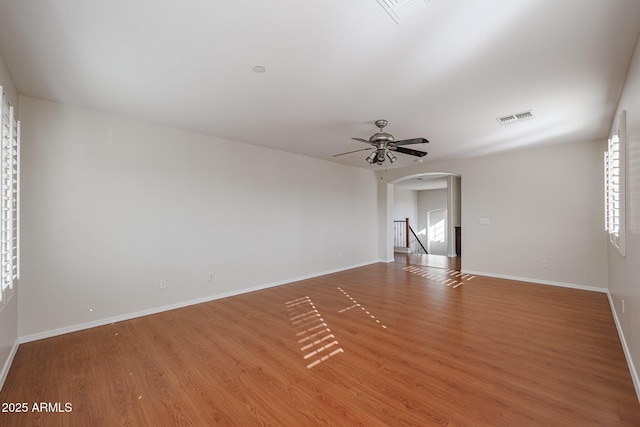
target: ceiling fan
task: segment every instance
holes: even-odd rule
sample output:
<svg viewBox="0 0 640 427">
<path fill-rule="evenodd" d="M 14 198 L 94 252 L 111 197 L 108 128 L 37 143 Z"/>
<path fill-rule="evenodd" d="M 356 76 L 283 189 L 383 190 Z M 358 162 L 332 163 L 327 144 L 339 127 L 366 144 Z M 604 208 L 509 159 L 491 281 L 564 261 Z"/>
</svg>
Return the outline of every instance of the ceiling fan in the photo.
<svg viewBox="0 0 640 427">
<path fill-rule="evenodd" d="M 394 137 L 388 133 L 384 132 L 384 127 L 388 124 L 387 120 L 376 120 L 375 125 L 379 128 L 379 132 L 377 132 L 373 135 L 368 140 L 360 138 L 350 138 L 362 142 L 372 145 L 372 147 L 333 155 L 333 157 L 336 157 L 361 151 L 374 150 L 366 159 L 369 164 L 377 163 L 380 166 L 385 160 L 385 156 L 389 159 L 390 163 L 394 163 L 398 158 L 391 152 L 393 151 L 418 157 L 423 157 L 429 153 L 404 147 L 405 145 L 429 143 L 425 138 L 417 138 L 395 141 Z"/>
</svg>

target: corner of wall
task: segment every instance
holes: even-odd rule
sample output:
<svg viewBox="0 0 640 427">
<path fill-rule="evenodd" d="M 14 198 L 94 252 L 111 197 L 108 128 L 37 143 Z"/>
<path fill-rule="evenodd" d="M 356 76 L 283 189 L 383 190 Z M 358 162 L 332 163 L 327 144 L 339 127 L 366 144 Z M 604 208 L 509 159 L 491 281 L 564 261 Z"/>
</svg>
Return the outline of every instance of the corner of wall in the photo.
<svg viewBox="0 0 640 427">
<path fill-rule="evenodd" d="M 606 291 L 607 295 L 610 306 L 616 327 L 623 349 L 624 353 L 629 369 L 630 373 L 635 389 L 638 400 L 640 403 L 640 377 L 638 376 L 638 372 L 633 362 L 629 348 L 620 322 L 617 313 L 612 297 L 609 291 Z"/>
<path fill-rule="evenodd" d="M 19 345 L 19 339 L 16 340 L 0 372 L 0 389 L 1 391 L 7 377 L 14 358 L 17 352 Z"/>
</svg>

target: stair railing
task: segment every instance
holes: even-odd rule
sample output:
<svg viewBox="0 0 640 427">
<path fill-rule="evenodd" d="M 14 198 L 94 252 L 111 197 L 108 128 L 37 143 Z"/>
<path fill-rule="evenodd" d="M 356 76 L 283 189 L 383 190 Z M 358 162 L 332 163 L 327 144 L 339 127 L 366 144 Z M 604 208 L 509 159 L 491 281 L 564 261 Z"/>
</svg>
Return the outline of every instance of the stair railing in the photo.
<svg viewBox="0 0 640 427">
<path fill-rule="evenodd" d="M 409 225 L 409 229 L 413 236 L 415 240 L 419 245 L 424 252 L 424 254 L 428 254 L 428 252 L 425 247 L 420 240 L 412 228 Z"/>
<path fill-rule="evenodd" d="M 426 249 L 410 225 L 409 218 L 405 218 L 405 220 L 394 220 L 394 247 L 411 249 L 412 240 L 418 243 L 420 247 L 426 255 L 428 253 Z"/>
</svg>

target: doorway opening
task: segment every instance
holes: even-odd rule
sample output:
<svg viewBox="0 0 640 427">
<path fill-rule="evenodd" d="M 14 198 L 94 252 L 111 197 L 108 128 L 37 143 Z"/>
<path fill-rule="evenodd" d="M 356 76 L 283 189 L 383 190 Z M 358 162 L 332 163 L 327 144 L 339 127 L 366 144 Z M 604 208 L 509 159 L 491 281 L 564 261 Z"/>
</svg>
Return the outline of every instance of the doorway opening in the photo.
<svg viewBox="0 0 640 427">
<path fill-rule="evenodd" d="M 416 236 L 427 250 L 427 254 L 414 251 L 393 251 L 393 258 L 395 262 L 410 265 L 416 265 L 440 268 L 460 271 L 462 262 L 461 249 L 461 176 L 449 173 L 427 173 L 405 177 L 393 183 L 392 198 L 392 204 L 393 220 L 409 218 L 416 231 Z"/>
</svg>

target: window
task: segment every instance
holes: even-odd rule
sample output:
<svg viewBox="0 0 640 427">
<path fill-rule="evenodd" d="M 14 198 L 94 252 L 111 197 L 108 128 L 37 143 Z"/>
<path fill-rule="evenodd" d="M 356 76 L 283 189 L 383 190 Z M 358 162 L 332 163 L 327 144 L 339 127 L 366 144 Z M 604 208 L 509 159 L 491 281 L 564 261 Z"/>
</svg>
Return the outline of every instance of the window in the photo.
<svg viewBox="0 0 640 427">
<path fill-rule="evenodd" d="M 0 309 L 4 306 L 13 293 L 13 287 L 19 276 L 19 192 L 20 123 L 15 119 L 14 110 L 6 98 L 0 85 L 1 116 L 0 120 L 1 130 L 0 159 L 1 157 L 0 196 L 1 200 L 0 209 Z"/>
<path fill-rule="evenodd" d="M 611 242 L 624 257 L 625 253 L 625 156 L 626 112 L 622 111 L 620 115 L 619 128 L 608 141 L 608 145 L 607 150 L 604 154 L 605 190 L 605 229 L 608 231 Z"/>
</svg>

